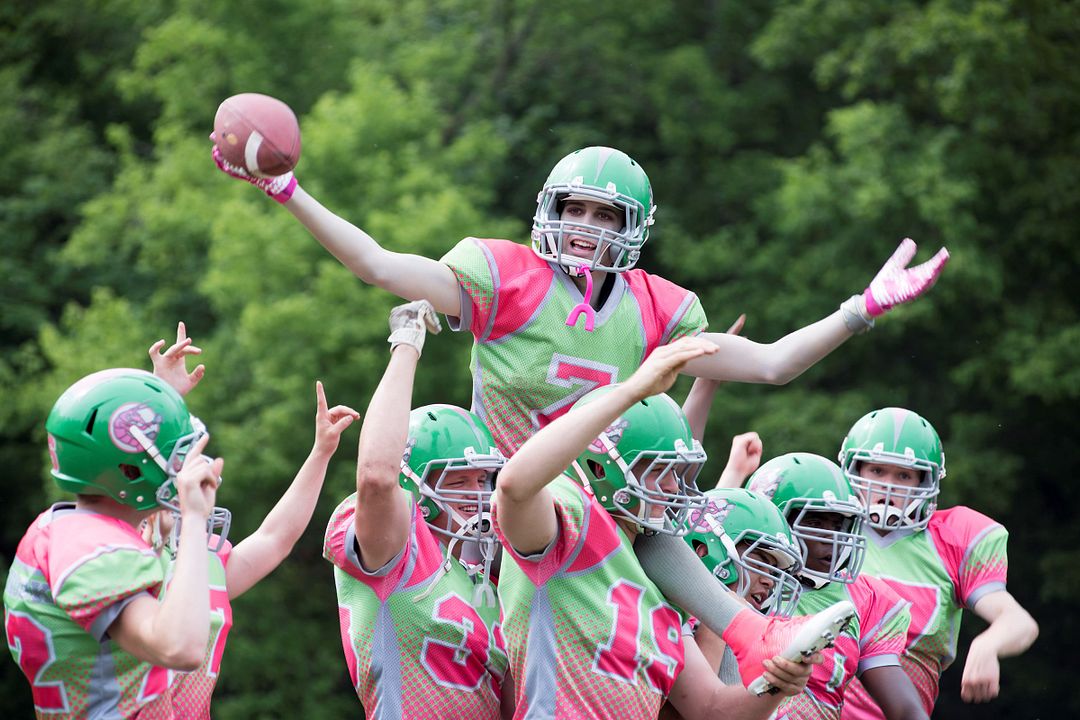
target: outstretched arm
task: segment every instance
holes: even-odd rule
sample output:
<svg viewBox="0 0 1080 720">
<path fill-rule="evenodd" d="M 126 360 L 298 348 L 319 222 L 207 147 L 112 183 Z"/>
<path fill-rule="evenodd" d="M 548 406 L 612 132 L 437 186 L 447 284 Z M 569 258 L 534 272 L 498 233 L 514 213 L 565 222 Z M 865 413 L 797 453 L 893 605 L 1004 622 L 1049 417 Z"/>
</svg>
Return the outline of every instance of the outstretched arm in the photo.
<svg viewBox="0 0 1080 720">
<path fill-rule="evenodd" d="M 355 533 L 364 566 L 371 572 L 383 567 L 401 551 L 408 539 L 414 505 L 411 496 L 399 486 L 402 456 L 406 446 L 415 374 L 426 334 L 441 329 L 431 305 L 425 301 L 417 301 L 392 309 L 390 319 L 391 357 L 383 376 L 370 401 L 359 439 L 356 485 Z"/>
<path fill-rule="evenodd" d="M 384 289 L 406 300 L 428 299 L 437 311 L 452 316 L 461 316 L 460 291 L 456 278 L 450 268 L 435 260 L 421 256 L 386 250 L 364 231 L 324 207 L 298 184 L 292 172 L 274 178 L 258 178 L 251 176 L 245 169 L 229 164 L 214 145 L 212 156 L 218 168 L 231 177 L 247 181 L 261 189 L 291 212 L 328 251 L 364 282 Z"/>
<path fill-rule="evenodd" d="M 1000 689 L 1000 673 L 999 658 L 1014 656 L 1025 652 L 1037 638 L 1039 630 L 1036 622 L 1008 591 L 1002 590 L 985 595 L 972 607 L 976 614 L 989 623 L 989 627 L 973 639 L 969 647 L 962 680 L 961 697 L 966 702 L 986 702 L 996 698 Z"/>
<path fill-rule="evenodd" d="M 328 409 L 322 382 L 316 382 L 317 405 L 315 439 L 311 452 L 288 488 L 255 532 L 237 545 L 232 552 L 226 570 L 226 583 L 230 599 L 240 596 L 273 570 L 287 557 L 309 523 L 323 485 L 328 464 L 338 446 L 341 433 L 359 418 L 359 413 L 351 408 L 341 405 Z"/>
<path fill-rule="evenodd" d="M 715 380 L 775 384 L 784 384 L 791 381 L 831 352 L 854 334 L 868 330 L 876 318 L 895 306 L 915 299 L 927 291 L 937 279 L 949 258 L 948 252 L 943 248 L 929 260 L 915 267 L 907 267 L 916 250 L 915 242 L 904 239 L 864 292 L 845 301 L 836 312 L 814 323 L 789 334 L 771 344 L 761 344 L 733 335 L 707 333 L 702 335 L 717 343 L 722 352 L 688 363 L 685 373 Z"/>
<path fill-rule="evenodd" d="M 554 503 L 545 487 L 565 469 L 616 419 L 636 401 L 668 390 L 686 361 L 717 350 L 709 341 L 695 337 L 684 338 L 655 350 L 629 379 L 601 397 L 562 416 L 531 437 L 504 466 L 496 483 L 495 499 L 500 525 L 512 547 L 519 553 L 530 554 L 542 550 L 554 540 L 557 528 Z"/>
</svg>

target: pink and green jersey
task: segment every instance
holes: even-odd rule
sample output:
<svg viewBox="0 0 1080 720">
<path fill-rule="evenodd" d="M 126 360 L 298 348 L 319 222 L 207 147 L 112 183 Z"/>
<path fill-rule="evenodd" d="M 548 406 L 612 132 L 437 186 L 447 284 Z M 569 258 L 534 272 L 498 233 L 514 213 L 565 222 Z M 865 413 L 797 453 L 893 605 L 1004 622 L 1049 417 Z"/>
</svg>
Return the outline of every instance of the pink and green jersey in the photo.
<svg viewBox="0 0 1080 720">
<path fill-rule="evenodd" d="M 210 600 L 210 638 L 204 661 L 198 669 L 190 672 L 174 672 L 170 689 L 176 718 L 180 720 L 209 720 L 212 695 L 216 684 L 228 634 L 232 624 L 232 610 L 226 586 L 226 568 L 233 546 L 227 541 L 218 552 L 208 552 L 208 561 Z M 166 594 L 171 580 L 173 561 L 168 561 L 168 578 L 166 582 Z M 216 544 L 216 537 L 210 544 Z"/>
<path fill-rule="evenodd" d="M 822 652 L 824 663 L 814 667 L 804 692 L 785 701 L 777 713 L 779 720 L 839 720 L 848 685 L 859 674 L 873 668 L 899 665 L 911 619 L 908 602 L 902 599 L 882 581 L 862 574 L 851 584 L 831 583 L 818 590 L 804 589 L 797 607 L 797 615 L 808 615 L 817 613 L 842 600 L 851 601 L 857 610 L 856 618 L 845 628 L 832 647 Z"/>
<path fill-rule="evenodd" d="M 174 717 L 169 693 L 170 671 L 134 658 L 108 637 L 107 630 L 128 603 L 140 595 L 156 596 L 163 583 L 163 569 L 159 557 L 131 524 L 89 511 L 76 509 L 72 503 L 58 503 L 38 516 L 20 542 L 4 590 L 5 624 L 8 648 L 30 682 L 37 717 L 64 720 L 81 718 L 122 719 L 170 719 Z"/>
<path fill-rule="evenodd" d="M 447 572 L 440 571 L 447 559 L 446 549 L 427 526 L 417 506 L 413 515 L 409 537 L 404 550 L 384 567 L 369 572 L 361 563 L 354 529 L 356 497 L 354 493 L 335 509 L 327 529 L 323 555 L 334 564 L 340 625 L 345 656 L 352 681 L 369 720 L 406 718 L 420 720 L 498 719 L 502 684 L 508 663 L 500 623 L 500 608 L 472 605 L 475 586 L 464 567 L 451 557 Z"/>
<path fill-rule="evenodd" d="M 696 295 L 668 281 L 636 269 L 615 275 L 611 292 L 596 314 L 594 332 L 584 331 L 582 319 L 575 328 L 564 324 L 572 308 L 582 301 L 582 294 L 560 266 L 541 260 L 528 246 L 504 240 L 465 238 L 440 260 L 454 271 L 462 291 L 462 318 L 448 318 L 451 329 L 469 329 L 474 337 L 470 366 L 473 374 L 473 409 L 485 422 L 501 450 L 510 456 L 538 429 L 568 411 L 573 402 L 594 388 L 626 379 L 655 348 L 687 335 L 701 333 L 707 326 L 706 316 Z"/>
<path fill-rule="evenodd" d="M 930 715 L 936 700 L 940 675 L 955 660 L 962 609 L 971 609 L 984 595 L 1006 589 L 1008 533 L 1004 527 L 984 515 L 965 506 L 935 511 L 924 531 L 898 531 L 882 536 L 869 529 L 863 573 L 879 577 L 911 604 L 911 623 L 906 640 L 906 652 L 899 660 L 918 691 L 925 709 Z M 883 713 L 857 680 L 849 690 L 842 716 L 845 720 L 867 720 L 884 718 Z"/>
<path fill-rule="evenodd" d="M 524 558 L 511 550 L 495 515 L 496 528 L 511 562 L 504 559 L 499 585 L 516 693 L 516 719 L 551 718 L 602 720 L 654 720 L 684 663 L 681 617 L 644 573 L 633 552 L 632 543 L 603 508 L 572 480 L 562 475 L 547 486 L 555 499 L 558 528 L 554 543 L 542 553 Z"/>
</svg>

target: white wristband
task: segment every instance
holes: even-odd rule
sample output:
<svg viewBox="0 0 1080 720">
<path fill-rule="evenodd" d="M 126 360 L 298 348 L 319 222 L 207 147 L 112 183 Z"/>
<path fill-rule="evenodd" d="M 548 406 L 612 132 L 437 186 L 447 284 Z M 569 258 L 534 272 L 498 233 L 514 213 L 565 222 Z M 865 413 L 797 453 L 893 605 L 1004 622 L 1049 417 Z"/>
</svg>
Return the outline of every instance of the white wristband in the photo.
<svg viewBox="0 0 1080 720">
<path fill-rule="evenodd" d="M 871 317 L 866 309 L 865 300 L 862 293 L 853 296 L 843 302 L 839 307 L 844 323 L 848 330 L 854 334 L 858 334 L 867 332 L 874 327 L 874 318 Z"/>
</svg>

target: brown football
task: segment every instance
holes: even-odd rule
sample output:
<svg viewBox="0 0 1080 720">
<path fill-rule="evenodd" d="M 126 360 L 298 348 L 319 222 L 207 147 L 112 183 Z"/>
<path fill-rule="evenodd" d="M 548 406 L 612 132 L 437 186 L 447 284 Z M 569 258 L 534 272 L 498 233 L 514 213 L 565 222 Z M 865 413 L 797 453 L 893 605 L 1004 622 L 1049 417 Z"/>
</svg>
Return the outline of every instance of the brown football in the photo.
<svg viewBox="0 0 1080 720">
<path fill-rule="evenodd" d="M 276 98 L 256 93 L 244 93 L 229 97 L 220 104 L 214 120 L 215 141 L 225 159 L 230 163 L 244 168 L 252 174 L 261 177 L 270 177 L 283 174 L 293 169 L 299 160 L 301 149 L 300 129 L 295 115 L 289 106 Z"/>
</svg>

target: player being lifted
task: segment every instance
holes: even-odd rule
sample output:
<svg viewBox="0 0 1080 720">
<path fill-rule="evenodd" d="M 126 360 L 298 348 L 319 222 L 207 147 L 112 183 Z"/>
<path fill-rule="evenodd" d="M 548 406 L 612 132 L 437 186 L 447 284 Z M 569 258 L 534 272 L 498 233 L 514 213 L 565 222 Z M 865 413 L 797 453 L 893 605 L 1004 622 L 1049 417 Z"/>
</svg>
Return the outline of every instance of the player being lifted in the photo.
<svg viewBox="0 0 1080 720">
<path fill-rule="evenodd" d="M 359 441 L 356 493 L 345 499 L 334 512 L 326 532 L 324 555 L 334 564 L 342 639 L 349 674 L 368 717 L 477 719 L 512 715 L 512 689 L 504 693 L 507 659 L 500 623 L 500 612 L 490 576 L 497 546 L 489 518 L 493 480 L 505 460 L 481 420 L 468 411 L 448 405 L 429 405 L 410 411 L 414 378 L 427 330 L 438 332 L 438 319 L 429 303 L 420 300 L 395 308 L 390 315 L 391 358 L 369 405 Z"/>
<path fill-rule="evenodd" d="M 58 502 L 37 517 L 19 544 L 4 590 L 5 624 L 8 646 L 31 685 L 37 717 L 59 720 L 93 717 L 126 718 L 173 718 L 169 670 L 194 670 L 202 662 L 208 645 L 210 620 L 207 561 L 207 526 L 224 463 L 220 459 L 209 462 L 201 455 L 210 437 L 196 428 L 183 399 L 171 386 L 146 371 L 113 368 L 88 375 L 67 389 L 55 403 L 46 422 L 53 479 L 61 490 L 77 494 L 75 502 Z M 169 592 L 159 601 L 164 581 L 162 562 L 137 529 L 142 520 L 176 497 L 181 518 L 181 549 L 174 564 Z"/>
<path fill-rule="evenodd" d="M 315 440 L 309 455 L 291 483 L 254 533 L 233 546 L 227 538 L 230 514 L 222 508 L 215 508 L 213 525 L 220 528 L 220 534 L 212 535 L 208 557 L 211 605 L 210 612 L 210 639 L 201 665 L 193 671 L 173 674 L 170 690 L 176 717 L 186 720 L 209 720 L 212 695 L 218 679 L 226 642 L 232 623 L 232 601 L 247 591 L 284 561 L 309 524 L 320 494 L 330 460 L 337 449 L 341 434 L 360 416 L 356 411 L 343 405 L 328 408 L 322 383 L 316 382 Z M 154 374 L 167 382 L 183 397 L 203 379 L 204 366 L 200 364 L 191 373 L 186 370 L 186 357 L 202 353 L 186 335 L 186 329 L 183 322 L 178 324 L 176 343 L 161 353 L 162 339 L 148 350 L 154 366 Z M 171 504 L 150 519 L 144 531 L 164 554 L 171 568 L 175 567 L 178 545 L 175 529 L 176 508 Z M 167 580 L 166 596 L 172 592 L 172 582 Z"/>
<path fill-rule="evenodd" d="M 555 165 L 541 189 L 533 219 L 531 246 L 505 240 L 465 238 L 439 260 L 387 250 L 368 234 L 330 211 L 299 186 L 291 172 L 275 178 L 257 178 L 226 162 L 215 146 L 213 156 L 221 171 L 254 184 L 291 212 L 323 246 L 359 278 L 408 300 L 426 298 L 450 319 L 451 327 L 472 332 L 473 409 L 491 430 L 502 452 L 512 454 L 533 432 L 565 413 L 575 401 L 591 389 L 625 379 L 657 348 L 685 336 L 701 334 L 719 349 L 685 364 L 685 373 L 718 380 L 780 384 L 789 382 L 856 333 L 869 330 L 877 316 L 922 294 L 934 283 L 949 257 L 944 248 L 924 264 L 907 268 L 917 249 L 911 240 L 904 240 L 863 292 L 846 299 L 835 312 L 772 343 L 762 344 L 732 335 L 706 333 L 707 319 L 696 294 L 634 267 L 651 232 L 656 208 L 650 182 L 642 167 L 624 153 L 608 147 L 588 147 L 569 154 Z M 720 633 L 723 619 L 714 613 L 724 593 L 682 541 L 660 534 L 641 538 L 635 548 L 646 571 L 668 597 Z"/>
<path fill-rule="evenodd" d="M 1000 677 L 999 658 L 1018 655 L 1031 646 L 1038 634 L 1037 623 L 1006 589 L 1008 533 L 1005 528 L 980 512 L 961 506 L 937 510 L 940 480 L 945 477 L 945 458 L 940 438 L 930 423 L 916 413 L 900 408 L 886 408 L 869 413 L 851 427 L 842 445 L 839 464 L 868 510 L 867 551 L 863 572 L 883 578 L 900 596 L 911 602 L 912 619 L 901 664 L 917 690 L 926 713 L 930 715 L 936 701 L 940 676 L 955 659 L 962 609 L 970 609 L 990 625 L 970 643 L 962 680 L 961 695 L 966 702 L 986 702 L 998 696 Z M 846 720 L 865 720 L 884 716 L 864 687 L 853 681 L 841 716 Z"/>
<path fill-rule="evenodd" d="M 706 458 L 677 405 L 664 393 L 685 363 L 717 348 L 701 338 L 686 338 L 657 350 L 625 383 L 598 389 L 578 402 L 572 411 L 538 432 L 507 463 L 496 486 L 494 515 L 503 548 L 514 562 L 504 561 L 500 589 L 520 717 L 655 718 L 665 697 L 687 718 L 714 717 L 719 711 L 729 718 L 765 718 L 775 709 L 780 696 L 754 697 L 742 688 L 723 685 L 690 638 L 683 642 L 681 617 L 645 575 L 632 552 L 632 539 L 643 531 L 677 535 L 689 513 L 702 505 L 693 479 Z M 809 668 L 774 656 L 791 645 L 821 640 L 848 618 L 848 608 L 838 607 L 805 623 L 791 621 L 762 639 L 773 623 L 731 596 L 725 596 L 726 637 L 740 655 L 742 675 L 747 684 L 764 672 L 766 681 L 790 695 L 802 690 Z"/>
</svg>

